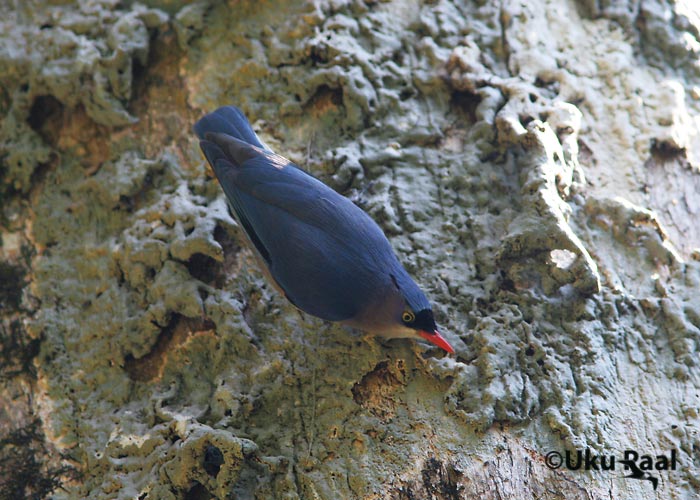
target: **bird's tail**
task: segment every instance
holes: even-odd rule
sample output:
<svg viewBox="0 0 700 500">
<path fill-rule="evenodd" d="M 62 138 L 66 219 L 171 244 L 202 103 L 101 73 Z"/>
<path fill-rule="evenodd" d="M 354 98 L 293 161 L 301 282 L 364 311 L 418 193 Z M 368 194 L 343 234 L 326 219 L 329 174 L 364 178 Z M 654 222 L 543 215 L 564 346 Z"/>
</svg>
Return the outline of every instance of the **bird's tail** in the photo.
<svg viewBox="0 0 700 500">
<path fill-rule="evenodd" d="M 222 133 L 228 135 L 252 145 L 265 149 L 269 151 L 269 149 L 258 137 L 253 130 L 249 122 L 241 110 L 233 106 L 223 106 L 200 119 L 194 126 L 194 131 L 201 140 L 206 140 L 206 134 L 211 133 Z"/>
</svg>

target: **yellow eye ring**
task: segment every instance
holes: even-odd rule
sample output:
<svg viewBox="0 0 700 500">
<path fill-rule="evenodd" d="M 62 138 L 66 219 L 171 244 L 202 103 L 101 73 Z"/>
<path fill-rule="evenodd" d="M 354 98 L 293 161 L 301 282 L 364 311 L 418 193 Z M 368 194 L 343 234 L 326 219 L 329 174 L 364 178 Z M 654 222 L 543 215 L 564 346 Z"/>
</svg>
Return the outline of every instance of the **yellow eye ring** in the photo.
<svg viewBox="0 0 700 500">
<path fill-rule="evenodd" d="M 413 312 L 409 311 L 404 311 L 402 315 L 402 321 L 405 323 L 411 323 L 415 321 L 415 315 Z"/>
</svg>

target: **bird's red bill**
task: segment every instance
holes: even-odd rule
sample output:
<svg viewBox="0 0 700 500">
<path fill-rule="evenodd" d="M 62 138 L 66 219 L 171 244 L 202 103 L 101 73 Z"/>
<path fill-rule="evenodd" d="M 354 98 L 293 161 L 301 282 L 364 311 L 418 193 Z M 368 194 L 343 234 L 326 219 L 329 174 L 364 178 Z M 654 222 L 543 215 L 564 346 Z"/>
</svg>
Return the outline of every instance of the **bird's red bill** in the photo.
<svg viewBox="0 0 700 500">
<path fill-rule="evenodd" d="M 418 332 L 420 336 L 451 354 L 454 353 L 454 350 L 450 344 L 441 336 L 437 330 L 435 332 L 431 333 L 423 331 Z"/>
</svg>

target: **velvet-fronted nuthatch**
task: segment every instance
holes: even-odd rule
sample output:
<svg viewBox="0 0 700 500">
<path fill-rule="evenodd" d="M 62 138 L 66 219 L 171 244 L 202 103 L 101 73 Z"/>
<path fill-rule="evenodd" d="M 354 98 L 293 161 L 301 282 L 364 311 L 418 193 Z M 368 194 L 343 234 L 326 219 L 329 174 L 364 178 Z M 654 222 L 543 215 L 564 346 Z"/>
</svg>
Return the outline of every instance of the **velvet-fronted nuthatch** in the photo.
<svg viewBox="0 0 700 500">
<path fill-rule="evenodd" d="M 237 107 L 225 106 L 207 115 L 195 124 L 194 129 L 200 140 L 200 146 L 213 169 L 237 218 L 271 281 L 297 308 L 325 320 L 339 322 L 376 334 L 389 337 L 423 338 L 451 353 L 454 349 L 438 332 L 430 304 L 424 294 L 404 269 L 379 226 L 358 206 L 288 160 L 274 153 L 260 141 L 244 115 Z"/>
</svg>

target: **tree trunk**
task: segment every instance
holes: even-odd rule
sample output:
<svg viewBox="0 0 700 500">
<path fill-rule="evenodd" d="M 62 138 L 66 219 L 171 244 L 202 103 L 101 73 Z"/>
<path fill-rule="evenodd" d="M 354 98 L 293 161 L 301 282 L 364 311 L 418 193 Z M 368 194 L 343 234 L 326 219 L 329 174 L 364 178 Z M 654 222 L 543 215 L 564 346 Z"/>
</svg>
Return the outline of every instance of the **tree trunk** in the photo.
<svg viewBox="0 0 700 500">
<path fill-rule="evenodd" d="M 0 8 L 0 497 L 187 499 L 217 498 L 306 499 L 604 499 L 696 499 L 700 485 L 700 293 L 700 7 L 672 0 L 332 1 L 72 2 L 18 1 Z M 455 347 L 455 356 L 409 340 L 382 340 L 301 314 L 266 282 L 198 148 L 191 126 L 202 115 L 226 103 L 241 107 L 265 142 L 364 208 L 383 228 L 404 265 L 430 297 L 441 332 Z"/>
</svg>

